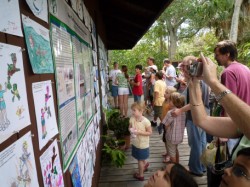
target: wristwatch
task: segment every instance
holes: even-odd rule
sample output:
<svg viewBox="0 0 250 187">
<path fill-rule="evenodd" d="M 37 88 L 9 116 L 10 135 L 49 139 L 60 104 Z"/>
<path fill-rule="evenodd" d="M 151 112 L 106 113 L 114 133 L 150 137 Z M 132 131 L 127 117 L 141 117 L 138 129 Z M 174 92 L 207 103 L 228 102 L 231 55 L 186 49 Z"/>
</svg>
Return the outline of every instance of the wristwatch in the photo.
<svg viewBox="0 0 250 187">
<path fill-rule="evenodd" d="M 221 92 L 217 95 L 215 97 L 216 101 L 218 102 L 226 95 L 233 92 L 231 92 L 231 91 L 227 89 L 227 90 Z"/>
</svg>

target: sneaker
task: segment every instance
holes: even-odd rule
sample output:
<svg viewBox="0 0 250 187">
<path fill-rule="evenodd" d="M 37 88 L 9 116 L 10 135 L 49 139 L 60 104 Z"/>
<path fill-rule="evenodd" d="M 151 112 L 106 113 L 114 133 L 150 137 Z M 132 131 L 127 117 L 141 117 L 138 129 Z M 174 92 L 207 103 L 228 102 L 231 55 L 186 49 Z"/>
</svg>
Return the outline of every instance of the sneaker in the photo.
<svg viewBox="0 0 250 187">
<path fill-rule="evenodd" d="M 151 126 L 156 127 L 157 126 L 157 122 L 155 122 L 151 121 Z"/>
<path fill-rule="evenodd" d="M 140 181 L 144 181 L 144 177 L 139 176 L 138 172 L 137 174 L 136 172 L 133 176 L 134 178 Z"/>
<path fill-rule="evenodd" d="M 162 123 L 160 123 L 157 127 L 158 133 L 161 134 L 162 134 L 163 130 L 163 128 L 164 124 Z"/>
<path fill-rule="evenodd" d="M 144 172 L 148 170 L 149 164 L 149 162 L 147 162 L 144 167 Z"/>
</svg>

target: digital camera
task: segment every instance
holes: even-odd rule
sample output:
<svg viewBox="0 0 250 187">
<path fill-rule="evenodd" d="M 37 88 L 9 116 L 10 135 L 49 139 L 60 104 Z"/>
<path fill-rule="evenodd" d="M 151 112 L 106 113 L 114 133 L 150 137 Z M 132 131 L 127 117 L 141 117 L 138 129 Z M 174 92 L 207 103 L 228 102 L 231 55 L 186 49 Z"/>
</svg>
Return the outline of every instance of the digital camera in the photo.
<svg viewBox="0 0 250 187">
<path fill-rule="evenodd" d="M 188 71 L 190 76 L 193 77 L 200 77 L 202 74 L 203 70 L 203 66 L 202 62 L 196 61 L 192 62 L 188 67 Z"/>
</svg>

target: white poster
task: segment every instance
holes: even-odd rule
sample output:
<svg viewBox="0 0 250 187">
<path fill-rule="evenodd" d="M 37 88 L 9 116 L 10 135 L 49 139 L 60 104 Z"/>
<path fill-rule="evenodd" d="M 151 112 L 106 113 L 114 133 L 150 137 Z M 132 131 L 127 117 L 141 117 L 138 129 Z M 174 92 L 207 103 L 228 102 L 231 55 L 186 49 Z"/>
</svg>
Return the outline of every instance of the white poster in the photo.
<svg viewBox="0 0 250 187">
<path fill-rule="evenodd" d="M 41 171 L 43 176 L 43 183 L 45 187 L 64 187 L 63 175 L 58 148 L 57 141 L 56 139 L 42 155 L 40 158 Z"/>
<path fill-rule="evenodd" d="M 82 39 L 88 43 L 90 43 L 90 32 L 81 20 L 83 16 L 82 13 L 82 7 L 84 12 L 84 7 L 83 2 L 82 2 L 79 0 L 74 0 L 72 5 L 79 8 L 78 10 L 74 10 L 77 12 L 74 12 L 70 6 L 64 1 L 60 0 L 49 0 L 49 10 L 52 15 L 56 17 L 61 21 L 64 23 L 80 36 Z M 78 13 L 79 17 L 77 15 Z M 80 17 L 81 19 L 78 18 Z"/>
<path fill-rule="evenodd" d="M 14 133 L 18 133 L 22 129 L 30 124 L 30 118 L 28 105 L 27 98 L 26 87 L 24 75 L 23 62 L 22 52 L 21 48 L 16 46 L 0 43 L 0 104 L 0 144 L 4 141 Z"/>
<path fill-rule="evenodd" d="M 37 126 L 38 134 L 39 145 L 40 151 L 47 143 L 47 142 L 57 134 L 58 134 L 58 130 L 55 112 L 54 105 L 54 100 L 52 91 L 51 80 L 47 81 L 32 83 L 32 89 L 35 108 Z"/>
<path fill-rule="evenodd" d="M 0 32 L 3 32 L 9 34 L 20 36 L 22 37 L 23 36 L 21 27 L 20 12 L 19 5 L 19 1 L 17 0 L 1 0 L 0 13 Z"/>
<path fill-rule="evenodd" d="M 48 23 L 48 15 L 47 0 L 26 0 L 27 3 L 34 15 L 39 18 Z"/>
<path fill-rule="evenodd" d="M 12 186 L 15 187 L 37 187 L 39 186 L 37 176 L 37 172 L 35 162 L 33 147 L 32 143 L 31 134 L 29 131 L 28 133 L 19 139 L 0 153 L 0 176 L 1 186 L 4 187 Z"/>
</svg>

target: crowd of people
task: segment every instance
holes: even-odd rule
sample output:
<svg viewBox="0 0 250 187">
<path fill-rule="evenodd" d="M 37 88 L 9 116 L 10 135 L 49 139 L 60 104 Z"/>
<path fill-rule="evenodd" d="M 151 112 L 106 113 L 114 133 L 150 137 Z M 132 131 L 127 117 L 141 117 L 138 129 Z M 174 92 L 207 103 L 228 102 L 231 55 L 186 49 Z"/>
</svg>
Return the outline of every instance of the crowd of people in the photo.
<svg viewBox="0 0 250 187">
<path fill-rule="evenodd" d="M 214 52 L 215 59 L 219 66 L 224 66 L 224 70 L 218 80 L 217 65 L 201 53 L 199 57 L 191 56 L 187 56 L 178 64 L 177 69 L 173 66 L 170 60 L 164 58 L 162 70 L 156 67 L 154 57 L 148 57 L 147 62 L 148 66 L 143 69 L 141 65 L 135 65 L 135 78 L 129 79 L 127 66 L 123 65 L 119 71 L 118 63 L 114 61 L 114 68 L 110 73 L 110 80 L 112 80 L 112 95 L 114 99 L 114 106 L 120 110 L 121 117 L 127 117 L 128 112 L 128 98 L 131 86 L 134 98 L 134 102 L 131 107 L 132 111 L 129 130 L 132 136 L 132 156 L 138 160 L 138 172 L 133 177 L 140 181 L 144 181 L 144 173 L 149 166 L 149 162 L 145 161 L 149 158 L 149 139 L 152 132 L 152 128 L 156 128 L 162 137 L 166 149 L 163 155 L 163 162 L 166 163 L 166 168 L 161 171 L 157 171 L 147 182 L 146 187 L 170 186 L 177 187 L 185 185 L 190 187 L 198 186 L 192 176 L 203 176 L 206 171 L 208 187 L 225 186 L 250 186 L 250 72 L 249 68 L 237 61 L 237 49 L 235 43 L 228 40 L 219 42 L 215 47 Z M 215 182 L 211 176 L 211 168 L 205 167 L 199 158 L 206 149 L 206 145 L 213 139 L 215 139 L 228 147 L 230 154 L 230 162 L 224 168 L 224 173 L 221 178 Z M 186 128 L 188 137 L 188 143 L 190 147 L 190 156 L 188 164 L 188 169 L 179 164 L 179 156 L 178 145 L 183 142 L 184 128 Z M 144 114 L 145 110 L 149 112 L 151 108 L 153 111 L 153 118 L 150 122 Z M 221 109 L 216 117 L 211 115 L 216 106 L 221 106 Z M 141 100 L 143 95 L 144 101 Z"/>
</svg>

